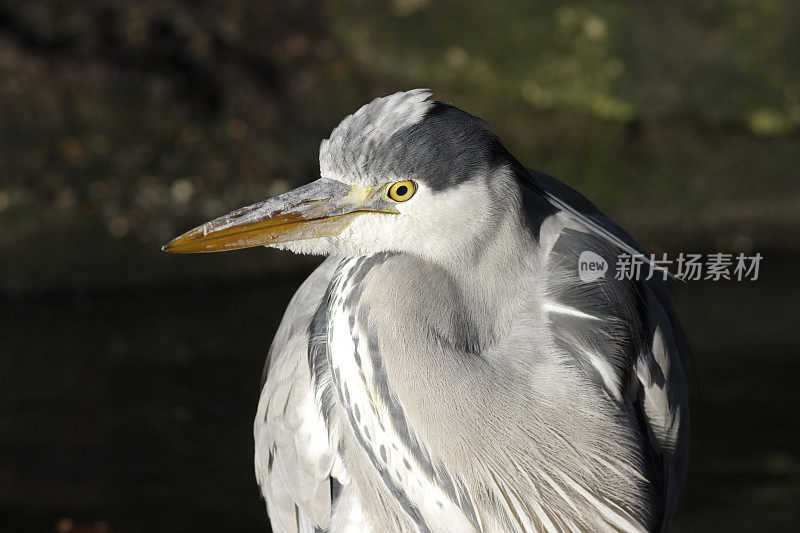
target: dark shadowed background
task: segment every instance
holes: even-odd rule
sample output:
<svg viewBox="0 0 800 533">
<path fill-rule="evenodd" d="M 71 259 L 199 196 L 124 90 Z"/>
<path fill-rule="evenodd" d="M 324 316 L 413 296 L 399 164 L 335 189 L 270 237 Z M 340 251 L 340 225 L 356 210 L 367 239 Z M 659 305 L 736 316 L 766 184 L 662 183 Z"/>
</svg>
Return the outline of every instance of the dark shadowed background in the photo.
<svg viewBox="0 0 800 533">
<path fill-rule="evenodd" d="M 764 257 L 757 282 L 689 282 L 671 287 L 695 352 L 696 377 L 692 392 L 692 452 L 687 492 L 675 531 L 790 531 L 800 519 L 800 378 L 799 279 L 800 182 L 797 171 L 800 137 L 800 5 L 795 0 L 547 1 L 332 0 L 262 1 L 93 0 L 80 2 L 0 0 L 0 531 L 264 531 L 268 521 L 252 473 L 251 423 L 267 346 L 293 290 L 319 260 L 259 249 L 208 256 L 165 256 L 159 246 L 182 231 L 234 208 L 266 198 L 318 177 L 317 146 L 341 118 L 376 96 L 420 86 L 489 121 L 517 158 L 578 188 L 632 233 L 649 252 L 760 252 Z"/>
</svg>

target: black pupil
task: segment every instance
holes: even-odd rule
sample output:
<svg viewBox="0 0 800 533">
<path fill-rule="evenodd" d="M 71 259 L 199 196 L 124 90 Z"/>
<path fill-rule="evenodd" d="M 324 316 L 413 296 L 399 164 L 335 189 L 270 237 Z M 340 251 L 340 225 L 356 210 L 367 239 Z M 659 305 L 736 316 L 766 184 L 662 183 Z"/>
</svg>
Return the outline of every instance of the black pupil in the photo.
<svg viewBox="0 0 800 533">
<path fill-rule="evenodd" d="M 396 194 L 399 196 L 404 196 L 406 195 L 408 191 L 408 187 L 404 185 L 400 186 L 396 189 Z"/>
</svg>

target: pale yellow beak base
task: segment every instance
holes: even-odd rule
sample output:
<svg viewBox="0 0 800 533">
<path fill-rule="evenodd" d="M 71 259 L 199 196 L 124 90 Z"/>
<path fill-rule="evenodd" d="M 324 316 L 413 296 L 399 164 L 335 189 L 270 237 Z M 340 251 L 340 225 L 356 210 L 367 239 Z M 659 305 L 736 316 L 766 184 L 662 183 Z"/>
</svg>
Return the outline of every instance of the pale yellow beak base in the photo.
<svg viewBox="0 0 800 533">
<path fill-rule="evenodd" d="M 321 179 L 269 200 L 240 209 L 197 227 L 170 241 L 161 249 L 170 253 L 208 253 L 234 250 L 313 238 L 339 235 L 352 221 L 356 215 L 367 212 L 398 213 L 393 205 L 378 194 L 383 189 L 378 187 L 371 188 L 352 186 L 330 179 Z"/>
</svg>

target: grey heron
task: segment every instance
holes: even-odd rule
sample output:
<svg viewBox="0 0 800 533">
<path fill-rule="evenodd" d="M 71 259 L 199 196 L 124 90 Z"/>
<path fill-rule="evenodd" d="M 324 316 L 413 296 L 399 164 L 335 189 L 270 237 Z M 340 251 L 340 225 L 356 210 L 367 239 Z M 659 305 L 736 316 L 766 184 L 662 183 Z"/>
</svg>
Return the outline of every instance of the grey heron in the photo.
<svg viewBox="0 0 800 533">
<path fill-rule="evenodd" d="M 164 246 L 169 252 L 214 252 L 262 245 L 328 257 L 299 288 L 288 307 L 270 348 L 254 428 L 256 474 L 274 531 L 421 531 L 425 532 L 524 531 L 662 531 L 668 529 L 682 496 L 688 454 L 688 405 L 684 363 L 686 343 L 662 279 L 619 279 L 610 272 L 587 281 L 578 276 L 578 259 L 584 251 L 613 265 L 619 252 L 640 253 L 637 243 L 581 195 L 556 179 L 520 165 L 481 119 L 432 98 L 427 90 L 411 90 L 376 99 L 342 121 L 319 147 L 320 179 L 285 194 L 233 212 L 191 230 Z"/>
</svg>

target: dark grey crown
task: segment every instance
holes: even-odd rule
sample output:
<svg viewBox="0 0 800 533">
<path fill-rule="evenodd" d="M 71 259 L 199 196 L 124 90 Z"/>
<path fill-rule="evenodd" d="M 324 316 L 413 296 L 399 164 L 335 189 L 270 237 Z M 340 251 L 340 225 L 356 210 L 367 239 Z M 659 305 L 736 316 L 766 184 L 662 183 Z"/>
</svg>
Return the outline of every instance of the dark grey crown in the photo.
<svg viewBox="0 0 800 533">
<path fill-rule="evenodd" d="M 320 148 L 320 169 L 322 176 L 363 185 L 373 185 L 393 180 L 410 179 L 421 181 L 437 191 L 467 180 L 478 174 L 484 175 L 494 168 L 514 161 L 484 121 L 446 103 L 432 100 L 430 90 L 415 89 L 374 100 L 343 120 L 332 132 L 330 139 L 323 141 Z"/>
</svg>

